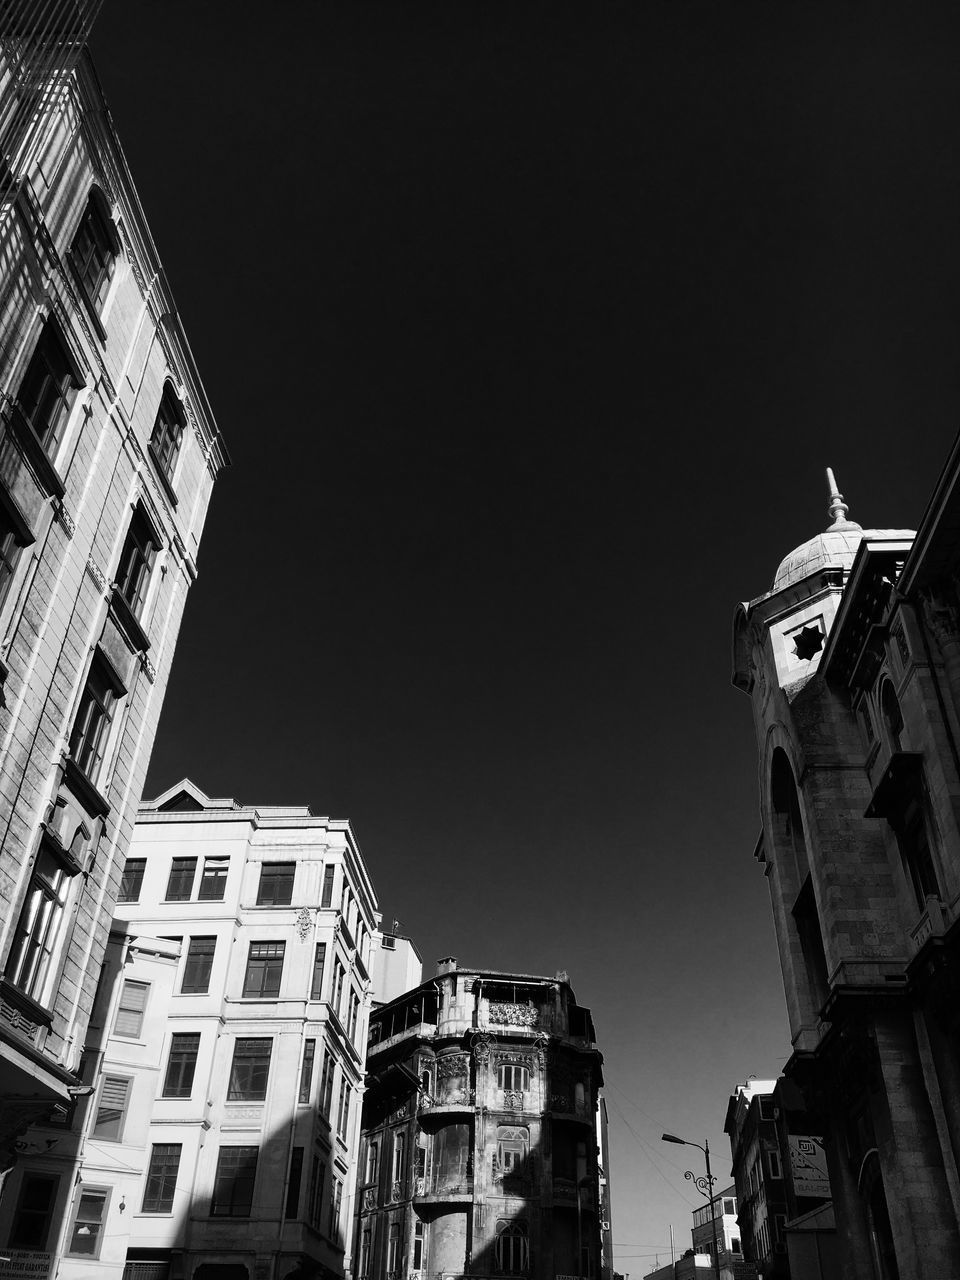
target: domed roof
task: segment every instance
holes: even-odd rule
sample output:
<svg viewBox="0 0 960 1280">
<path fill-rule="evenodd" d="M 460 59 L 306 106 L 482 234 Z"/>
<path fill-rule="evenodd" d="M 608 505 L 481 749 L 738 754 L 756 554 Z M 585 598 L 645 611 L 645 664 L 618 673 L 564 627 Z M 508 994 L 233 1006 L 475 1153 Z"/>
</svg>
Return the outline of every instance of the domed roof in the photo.
<svg viewBox="0 0 960 1280">
<path fill-rule="evenodd" d="M 863 530 L 859 524 L 846 518 L 848 509 L 837 487 L 832 470 L 828 467 L 827 474 L 831 500 L 828 510 L 834 521 L 830 526 L 789 553 L 780 564 L 775 577 L 772 590 L 776 592 L 799 581 L 820 569 L 829 566 L 850 570 L 861 541 L 865 537 L 876 537 L 913 539 L 915 533 L 910 530 Z"/>
</svg>

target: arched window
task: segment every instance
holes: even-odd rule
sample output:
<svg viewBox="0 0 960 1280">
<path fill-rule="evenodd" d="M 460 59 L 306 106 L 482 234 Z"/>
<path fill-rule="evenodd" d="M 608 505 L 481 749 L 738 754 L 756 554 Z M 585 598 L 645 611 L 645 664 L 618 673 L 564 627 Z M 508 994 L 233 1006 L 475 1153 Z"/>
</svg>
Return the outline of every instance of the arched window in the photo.
<svg viewBox="0 0 960 1280">
<path fill-rule="evenodd" d="M 529 1268 L 529 1240 L 527 1223 L 521 1220 L 513 1221 L 498 1221 L 495 1249 L 496 1264 L 499 1272 L 505 1275 L 516 1275 L 525 1274 Z"/>
<path fill-rule="evenodd" d="M 901 736 L 904 725 L 901 709 L 891 681 L 887 679 L 883 683 L 880 696 L 880 708 L 890 748 L 893 751 L 899 751 L 901 747 Z"/>
<path fill-rule="evenodd" d="M 503 1178 L 523 1176 L 529 1151 L 529 1130 L 524 1126 L 499 1126 L 497 1133 L 497 1149 L 496 1160 L 498 1174 Z"/>
<path fill-rule="evenodd" d="M 156 462 L 164 478 L 168 483 L 172 482 L 173 476 L 186 422 L 184 410 L 169 381 L 164 388 L 157 416 L 150 441 L 150 448 Z"/>
<path fill-rule="evenodd" d="M 798 791 L 791 766 L 784 751 L 778 747 L 774 753 L 771 768 L 771 799 L 776 857 L 780 864 L 782 886 L 787 895 L 786 905 L 790 907 L 790 895 L 795 894 L 791 912 L 803 957 L 810 998 L 818 1011 L 829 993 L 828 971 L 822 933 L 812 879 Z"/>
<path fill-rule="evenodd" d="M 103 307 L 119 251 L 119 240 L 103 193 L 97 188 L 93 188 L 69 251 L 69 258 L 75 273 L 94 312 L 99 315 Z"/>
</svg>

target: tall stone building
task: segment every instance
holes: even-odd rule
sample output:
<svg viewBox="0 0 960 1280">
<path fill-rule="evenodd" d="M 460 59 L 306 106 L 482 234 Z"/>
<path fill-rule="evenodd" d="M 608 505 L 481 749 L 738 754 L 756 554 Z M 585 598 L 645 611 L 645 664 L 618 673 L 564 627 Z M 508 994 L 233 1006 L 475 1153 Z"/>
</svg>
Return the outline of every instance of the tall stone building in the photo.
<svg viewBox="0 0 960 1280">
<path fill-rule="evenodd" d="M 0 24 L 0 710 L 0 1169 L 11 1166 L 24 1127 L 74 1096 L 96 982 L 188 590 L 196 578 L 197 552 L 213 484 L 227 458 L 93 68 L 83 45 L 96 4 L 52 2 L 5 5 Z M 50 1207 L 36 1187 L 37 1232 Z"/>
<path fill-rule="evenodd" d="M 771 590 L 737 609 L 734 630 L 734 683 L 751 697 L 758 744 L 763 830 L 757 853 L 769 882 L 794 1050 L 784 1072 L 804 1093 L 814 1133 L 824 1133 L 844 1276 L 856 1280 L 916 1280 L 960 1274 L 960 924 L 960 599 L 960 454 L 956 445 L 916 536 L 905 530 L 864 530 L 852 521 L 831 477 L 831 526 L 783 559 Z"/>
<path fill-rule="evenodd" d="M 538 1280 L 599 1276 L 603 1261 L 597 1118 L 602 1063 L 589 1011 L 578 1004 L 565 975 L 550 978 L 459 967 L 453 958 L 440 963 L 436 977 L 375 1011 L 371 1018 L 358 1183 L 354 1274 L 357 1280 L 419 1280 L 423 1277 L 528 1276 Z"/>
</svg>

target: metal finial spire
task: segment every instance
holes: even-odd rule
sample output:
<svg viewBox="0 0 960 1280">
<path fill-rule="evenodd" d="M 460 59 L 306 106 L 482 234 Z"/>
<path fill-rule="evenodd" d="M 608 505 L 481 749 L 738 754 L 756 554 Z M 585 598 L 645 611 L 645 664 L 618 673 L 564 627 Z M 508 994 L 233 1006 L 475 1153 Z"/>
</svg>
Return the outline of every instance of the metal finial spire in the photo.
<svg viewBox="0 0 960 1280">
<path fill-rule="evenodd" d="M 832 468 L 826 467 L 826 473 L 831 501 L 827 511 L 835 524 L 846 522 L 848 507 L 843 500 L 843 496 L 838 489 Z"/>
</svg>

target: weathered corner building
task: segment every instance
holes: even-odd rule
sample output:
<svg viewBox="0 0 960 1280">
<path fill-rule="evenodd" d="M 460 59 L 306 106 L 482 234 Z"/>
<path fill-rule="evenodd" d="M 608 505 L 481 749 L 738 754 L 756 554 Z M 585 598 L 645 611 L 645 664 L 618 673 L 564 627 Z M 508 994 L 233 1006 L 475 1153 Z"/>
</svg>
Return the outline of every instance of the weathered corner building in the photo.
<svg viewBox="0 0 960 1280">
<path fill-rule="evenodd" d="M 0 862 L 0 1170 L 14 1162 L 14 1144 L 31 1121 L 71 1102 L 113 908 L 188 591 L 196 576 L 196 557 L 212 487 L 227 458 L 84 43 L 96 4 L 52 2 L 6 6 L 0 25 Z M 33 1237 L 26 1231 L 22 1246 L 35 1249 L 55 1208 L 50 1183 L 34 1186 Z"/>
<path fill-rule="evenodd" d="M 918 532 L 860 529 L 832 484 L 831 526 L 785 558 L 770 591 L 737 610 L 734 631 L 734 683 L 752 699 L 758 746 L 763 833 L 757 852 L 769 881 L 794 1051 L 784 1073 L 804 1091 L 814 1133 L 824 1133 L 844 1276 L 857 1280 L 914 1280 L 960 1274 L 960 904 L 960 456 L 956 445 Z"/>
<path fill-rule="evenodd" d="M 358 1280 L 418 1280 L 422 1277 L 522 1275 L 538 1280 L 599 1276 L 609 1244 L 609 1223 L 602 1218 L 600 1151 L 597 1122 L 602 1063 L 589 1011 L 578 1004 L 565 975 L 550 978 L 457 967 L 456 960 L 441 961 L 437 977 L 375 1011 L 371 1018 L 358 1183 L 354 1272 Z"/>
</svg>

